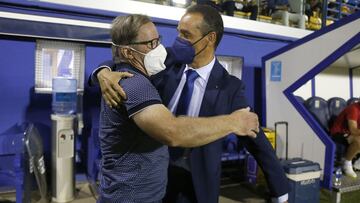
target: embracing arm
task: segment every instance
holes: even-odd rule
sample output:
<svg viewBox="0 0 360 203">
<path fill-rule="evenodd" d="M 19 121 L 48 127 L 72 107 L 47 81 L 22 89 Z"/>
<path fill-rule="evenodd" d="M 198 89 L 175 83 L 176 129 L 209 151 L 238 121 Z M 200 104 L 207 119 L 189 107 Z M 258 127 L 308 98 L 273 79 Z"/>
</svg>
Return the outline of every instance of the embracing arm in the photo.
<svg viewBox="0 0 360 203">
<path fill-rule="evenodd" d="M 101 77 L 100 73 L 103 71 L 114 71 L 116 67 L 116 65 L 112 60 L 108 60 L 99 64 L 91 74 L 88 80 L 88 82 L 89 86 L 93 86 L 99 84 L 99 77 Z M 167 56 L 164 63 L 166 67 L 168 67 L 173 65 L 178 62 L 171 48 L 168 47 L 166 48 L 167 52 Z M 118 81 L 117 79 L 116 84 Z"/>
<path fill-rule="evenodd" d="M 234 133 L 238 135 L 248 136 L 254 136 L 257 134 L 253 130 L 258 131 L 258 122 L 256 114 L 252 113 L 247 109 L 239 110 L 229 115 L 202 118 L 180 117 L 175 117 L 163 104 L 155 104 L 146 108 L 132 116 L 132 117 L 135 122 L 144 132 L 165 144 L 170 146 L 193 147 L 204 145 L 214 141 L 223 137 L 230 133 Z"/>
<path fill-rule="evenodd" d="M 97 67 L 91 74 L 88 80 L 89 86 L 93 86 L 99 84 L 101 89 L 102 94 L 106 103 L 111 107 L 120 104 L 122 100 L 126 99 L 126 94 L 121 87 L 118 82 L 120 80 L 127 77 L 131 77 L 133 75 L 126 72 L 114 72 L 116 65 L 112 60 L 108 60 L 101 63 Z M 165 67 L 169 67 L 178 62 L 173 52 L 170 48 L 166 48 L 167 52 L 167 56 L 165 62 Z"/>
<path fill-rule="evenodd" d="M 109 60 L 103 62 L 97 66 L 97 68 L 93 71 L 89 77 L 88 82 L 89 86 L 94 86 L 98 84 L 99 84 L 101 89 L 102 95 L 107 105 L 111 107 L 116 106 L 120 103 L 122 99 L 126 99 L 126 95 L 120 85 L 119 87 L 118 81 L 122 79 L 123 78 L 131 77 L 133 75 L 132 74 L 125 72 L 115 72 L 116 65 L 113 61 Z"/>
<path fill-rule="evenodd" d="M 111 71 L 115 70 L 116 66 L 114 62 L 112 60 L 108 60 L 99 64 L 92 72 L 88 79 L 88 85 L 90 86 L 94 86 L 99 84 L 98 75 L 101 71 L 106 70 Z"/>
</svg>

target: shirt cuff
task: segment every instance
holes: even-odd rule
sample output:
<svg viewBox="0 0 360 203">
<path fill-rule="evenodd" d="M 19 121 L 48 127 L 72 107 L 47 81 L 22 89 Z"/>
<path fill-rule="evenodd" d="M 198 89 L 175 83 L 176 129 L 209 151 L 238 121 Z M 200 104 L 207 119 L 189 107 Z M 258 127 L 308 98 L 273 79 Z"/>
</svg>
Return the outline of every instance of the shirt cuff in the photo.
<svg viewBox="0 0 360 203">
<path fill-rule="evenodd" d="M 101 66 L 95 69 L 91 74 L 91 83 L 94 85 L 99 83 L 98 80 L 97 76 L 98 72 L 104 68 L 106 68 L 110 70 L 108 71 L 112 71 L 110 67 L 108 66 L 102 65 L 104 66 Z"/>
<path fill-rule="evenodd" d="M 285 194 L 281 196 L 276 198 L 272 198 L 271 201 L 272 199 L 272 203 L 282 203 L 287 201 L 288 199 L 288 193 Z"/>
</svg>

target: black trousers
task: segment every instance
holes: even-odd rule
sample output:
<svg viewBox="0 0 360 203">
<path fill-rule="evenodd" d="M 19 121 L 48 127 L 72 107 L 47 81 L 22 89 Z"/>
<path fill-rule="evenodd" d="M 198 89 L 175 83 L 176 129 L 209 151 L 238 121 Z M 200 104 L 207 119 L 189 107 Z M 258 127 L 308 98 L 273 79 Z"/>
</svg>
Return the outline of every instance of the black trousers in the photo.
<svg viewBox="0 0 360 203">
<path fill-rule="evenodd" d="M 250 18 L 252 20 L 257 20 L 258 10 L 258 6 L 256 5 L 247 5 L 246 7 L 245 5 L 241 11 L 245 12 L 249 12 L 251 13 Z"/>
<path fill-rule="evenodd" d="M 230 16 L 234 16 L 235 6 L 235 2 L 233 1 L 227 1 L 221 4 L 222 8 L 226 15 Z"/>
<path fill-rule="evenodd" d="M 172 165 L 170 165 L 168 169 L 168 181 L 166 194 L 164 198 L 163 203 L 176 203 L 179 197 L 181 198 L 185 198 L 188 200 L 184 202 L 197 203 L 196 195 L 195 192 L 192 179 L 191 173 L 183 168 Z"/>
</svg>

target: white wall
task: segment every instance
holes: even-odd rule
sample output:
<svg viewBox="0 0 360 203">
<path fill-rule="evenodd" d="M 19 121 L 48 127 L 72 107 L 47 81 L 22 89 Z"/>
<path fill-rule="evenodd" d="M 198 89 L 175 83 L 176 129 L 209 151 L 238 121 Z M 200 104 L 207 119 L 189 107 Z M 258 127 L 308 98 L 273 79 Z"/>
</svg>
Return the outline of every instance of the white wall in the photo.
<svg viewBox="0 0 360 203">
<path fill-rule="evenodd" d="M 239 57 L 219 56 L 217 56 L 217 60 L 218 59 L 220 64 L 223 65 L 223 66 L 230 74 L 235 76 L 241 79 L 242 75 L 243 61 L 243 59 Z"/>
<path fill-rule="evenodd" d="M 340 97 L 346 100 L 350 98 L 350 93 L 349 89 L 350 89 L 349 71 L 348 67 L 330 67 L 326 69 L 320 74 L 315 77 L 315 92 L 316 96 L 318 96 L 327 100 L 332 97 Z"/>
<path fill-rule="evenodd" d="M 276 121 L 287 121 L 289 124 L 289 157 L 301 157 L 318 162 L 323 169 L 325 154 L 325 146 L 310 127 L 284 95 L 283 91 L 318 64 L 356 34 L 359 33 L 360 23 L 360 18 L 325 34 L 306 43 L 298 46 L 286 52 L 276 56 L 270 59 L 265 62 L 266 82 L 266 118 L 267 126 L 273 127 Z M 270 81 L 271 61 L 282 61 L 282 79 L 280 82 Z M 283 132 L 278 137 L 280 143 L 285 141 L 285 136 Z M 321 75 L 319 80 L 322 80 Z M 323 88 L 321 85 L 319 88 Z M 278 153 L 283 154 L 283 152 Z"/>
<path fill-rule="evenodd" d="M 332 97 L 340 97 L 346 100 L 350 99 L 350 83 L 349 72 L 350 72 L 349 68 L 345 66 L 343 67 L 337 67 L 331 66 L 319 74 L 315 77 L 315 96 L 323 98 L 327 100 Z M 353 97 L 360 97 L 360 68 L 353 71 Z M 300 96 L 306 100 L 308 98 L 312 96 L 311 93 L 312 88 L 311 80 L 297 90 L 294 94 Z"/>
<path fill-rule="evenodd" d="M 351 93 L 350 84 L 351 83 L 350 74 L 351 70 L 353 70 L 352 84 L 353 86 L 353 97 L 360 97 L 360 43 L 351 50 L 342 56 L 334 62 L 328 67 L 316 76 L 314 81 L 315 85 L 312 87 L 310 81 L 298 89 L 295 93 L 295 95 L 302 96 L 305 100 L 311 96 L 311 90 L 315 87 L 315 95 L 323 98 L 327 100 L 332 97 L 340 97 L 347 100 L 351 97 Z"/>
<path fill-rule="evenodd" d="M 309 81 L 306 83 L 301 87 L 294 92 L 294 96 L 295 95 L 302 97 L 305 100 L 312 96 L 312 88 L 311 81 Z"/>
<path fill-rule="evenodd" d="M 354 69 L 353 74 L 353 97 L 358 97 L 359 99 L 360 95 L 360 67 L 356 69 Z"/>
</svg>

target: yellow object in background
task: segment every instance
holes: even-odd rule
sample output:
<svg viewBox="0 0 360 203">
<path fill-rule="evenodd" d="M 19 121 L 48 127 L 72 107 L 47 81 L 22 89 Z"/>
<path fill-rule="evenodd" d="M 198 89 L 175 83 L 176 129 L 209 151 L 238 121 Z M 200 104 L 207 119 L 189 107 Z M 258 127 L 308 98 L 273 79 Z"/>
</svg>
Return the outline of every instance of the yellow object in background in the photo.
<svg viewBox="0 0 360 203">
<path fill-rule="evenodd" d="M 342 13 L 351 14 L 350 8 L 346 6 L 342 6 L 341 9 L 341 11 Z"/>
<path fill-rule="evenodd" d="M 321 27 L 322 22 L 320 18 L 318 17 L 310 16 L 309 27 L 309 29 L 314 30 L 319 30 Z"/>
<path fill-rule="evenodd" d="M 330 25 L 335 22 L 332 20 L 328 20 L 327 18 L 326 22 L 326 26 Z"/>
<path fill-rule="evenodd" d="M 264 127 L 262 128 L 267 138 L 271 144 L 274 149 L 275 149 L 275 142 L 276 136 L 275 131 L 269 128 L 266 128 Z"/>
</svg>

